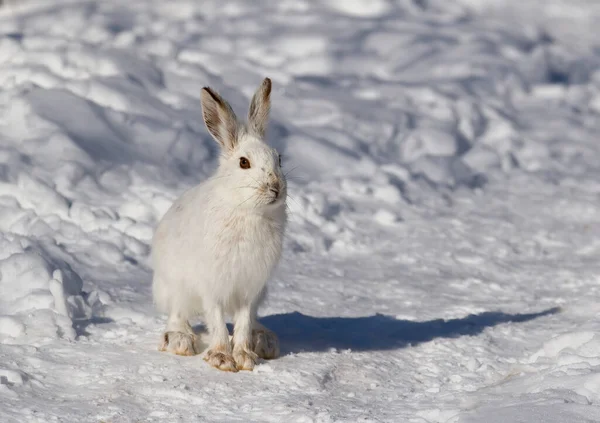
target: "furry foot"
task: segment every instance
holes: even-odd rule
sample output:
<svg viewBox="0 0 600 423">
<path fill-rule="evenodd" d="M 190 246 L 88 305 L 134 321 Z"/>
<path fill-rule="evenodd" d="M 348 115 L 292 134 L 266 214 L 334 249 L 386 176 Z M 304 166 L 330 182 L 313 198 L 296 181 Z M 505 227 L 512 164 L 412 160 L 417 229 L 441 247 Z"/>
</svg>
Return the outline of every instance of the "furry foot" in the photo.
<svg viewBox="0 0 600 423">
<path fill-rule="evenodd" d="M 220 370 L 225 371 L 237 372 L 238 370 L 235 361 L 233 357 L 230 353 L 226 352 L 224 348 L 217 348 L 208 350 L 203 359 L 209 363 L 212 366 Z"/>
<path fill-rule="evenodd" d="M 161 351 L 165 351 L 184 356 L 190 356 L 198 354 L 197 340 L 196 335 L 179 332 L 164 332 L 162 342 L 158 349 Z"/>
<path fill-rule="evenodd" d="M 245 370 L 252 371 L 257 363 L 259 357 L 252 351 L 240 348 L 241 349 L 234 349 L 233 353 L 233 357 L 235 361 L 237 370 Z"/>
<path fill-rule="evenodd" d="M 280 352 L 279 347 L 279 342 L 278 338 L 276 334 L 270 330 L 265 328 L 263 329 L 257 329 L 253 330 L 252 334 L 253 338 L 254 352 L 258 357 L 265 359 L 274 359 L 278 357 Z"/>
</svg>

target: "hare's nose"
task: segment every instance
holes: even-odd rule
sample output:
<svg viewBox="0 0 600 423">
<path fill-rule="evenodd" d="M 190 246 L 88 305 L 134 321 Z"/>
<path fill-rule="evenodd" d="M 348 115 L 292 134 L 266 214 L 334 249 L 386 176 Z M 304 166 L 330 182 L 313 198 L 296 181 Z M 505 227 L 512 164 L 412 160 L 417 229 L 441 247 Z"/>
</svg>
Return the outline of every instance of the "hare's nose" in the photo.
<svg viewBox="0 0 600 423">
<path fill-rule="evenodd" d="M 280 183 L 277 181 L 276 181 L 269 184 L 269 191 L 273 192 L 275 195 L 275 197 L 278 197 L 280 190 Z"/>
</svg>

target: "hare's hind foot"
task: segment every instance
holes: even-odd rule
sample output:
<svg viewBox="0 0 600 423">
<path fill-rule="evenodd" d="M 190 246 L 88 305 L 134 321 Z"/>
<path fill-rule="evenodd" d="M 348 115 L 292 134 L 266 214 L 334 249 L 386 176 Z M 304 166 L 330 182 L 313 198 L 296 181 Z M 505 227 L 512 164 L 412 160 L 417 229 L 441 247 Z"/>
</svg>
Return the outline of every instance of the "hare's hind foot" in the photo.
<svg viewBox="0 0 600 423">
<path fill-rule="evenodd" d="M 185 356 L 192 356 L 198 354 L 200 350 L 197 337 L 193 334 L 173 331 L 168 331 L 163 334 L 162 342 L 158 350 Z"/>
<path fill-rule="evenodd" d="M 259 357 L 263 359 L 273 359 L 278 358 L 280 353 L 279 340 L 276 334 L 269 329 L 257 323 L 252 330 L 253 346 L 254 346 L 253 351 Z"/>
</svg>

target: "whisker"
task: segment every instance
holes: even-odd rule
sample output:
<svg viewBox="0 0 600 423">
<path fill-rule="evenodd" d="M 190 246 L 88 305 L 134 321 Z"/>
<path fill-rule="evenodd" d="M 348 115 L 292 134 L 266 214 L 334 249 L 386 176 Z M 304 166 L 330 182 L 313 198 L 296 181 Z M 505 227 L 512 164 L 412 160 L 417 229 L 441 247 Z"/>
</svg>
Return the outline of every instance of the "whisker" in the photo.
<svg viewBox="0 0 600 423">
<path fill-rule="evenodd" d="M 261 185 L 260 182 L 255 179 L 252 175 L 247 175 L 250 176 L 259 186 Z"/>
<path fill-rule="evenodd" d="M 295 182 L 304 182 L 304 183 L 308 182 L 308 179 L 298 176 L 294 175 L 286 178 L 287 180 Z"/>
<path fill-rule="evenodd" d="M 289 198 L 296 203 L 296 204 L 300 209 L 302 208 L 298 202 L 288 193 L 287 196 Z"/>
<path fill-rule="evenodd" d="M 292 172 L 298 168 L 299 168 L 299 165 L 296 166 L 285 173 L 284 176 L 284 177 L 288 178 L 286 177 Z"/>
</svg>

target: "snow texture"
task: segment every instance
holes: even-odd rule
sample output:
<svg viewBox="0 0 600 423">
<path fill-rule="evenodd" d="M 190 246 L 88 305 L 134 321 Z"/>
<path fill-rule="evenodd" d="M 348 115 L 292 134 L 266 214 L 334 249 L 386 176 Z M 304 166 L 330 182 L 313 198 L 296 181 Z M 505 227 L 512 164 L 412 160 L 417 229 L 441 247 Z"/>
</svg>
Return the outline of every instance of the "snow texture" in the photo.
<svg viewBox="0 0 600 423">
<path fill-rule="evenodd" d="M 481 0 L 323 0 L 241 1 L 146 0 L 66 1 L 6 2 L 0 13 L 0 422 L 319 422 L 501 423 L 508 422 L 582 423 L 600 421 L 600 117 L 600 6 L 596 1 L 548 0 L 490 2 Z M 262 322 L 280 335 L 282 358 L 258 364 L 253 372 L 223 373 L 208 366 L 200 356 L 181 357 L 157 351 L 165 319 L 152 305 L 149 247 L 155 225 L 179 194 L 206 178 L 216 167 L 218 151 L 201 120 L 200 89 L 207 84 L 222 93 L 241 115 L 258 83 L 268 75 L 274 82 L 269 140 L 281 151 L 289 180 L 291 222 L 286 236 L 284 257 L 270 284 L 269 300 L 260 311 Z"/>
</svg>

